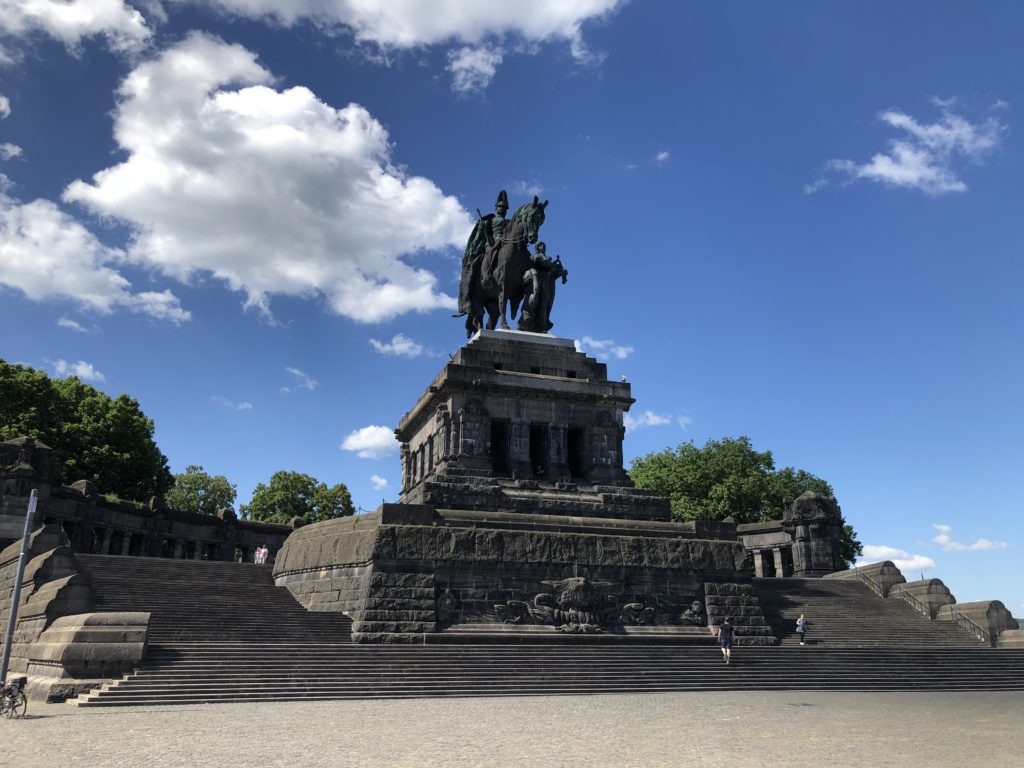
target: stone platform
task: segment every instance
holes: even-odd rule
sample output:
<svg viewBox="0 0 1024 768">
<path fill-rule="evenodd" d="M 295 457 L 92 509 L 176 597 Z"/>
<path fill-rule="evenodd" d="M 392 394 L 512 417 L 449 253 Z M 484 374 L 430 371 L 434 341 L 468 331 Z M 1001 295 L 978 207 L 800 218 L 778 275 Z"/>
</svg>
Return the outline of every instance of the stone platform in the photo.
<svg viewBox="0 0 1024 768">
<path fill-rule="evenodd" d="M 277 558 L 273 575 L 312 611 L 342 611 L 353 618 L 353 639 L 360 642 L 536 641 L 537 637 L 608 638 L 609 642 L 708 641 L 708 621 L 732 615 L 740 643 L 769 644 L 776 642 L 750 586 L 753 564 L 733 525 L 704 526 L 671 522 L 668 500 L 635 487 L 622 465 L 623 415 L 634 402 L 628 383 L 608 381 L 606 365 L 575 350 L 574 342 L 541 334 L 483 330 L 453 355 L 396 428 L 403 464 L 402 504 L 386 504 L 368 515 L 301 527 L 288 538 Z"/>
</svg>

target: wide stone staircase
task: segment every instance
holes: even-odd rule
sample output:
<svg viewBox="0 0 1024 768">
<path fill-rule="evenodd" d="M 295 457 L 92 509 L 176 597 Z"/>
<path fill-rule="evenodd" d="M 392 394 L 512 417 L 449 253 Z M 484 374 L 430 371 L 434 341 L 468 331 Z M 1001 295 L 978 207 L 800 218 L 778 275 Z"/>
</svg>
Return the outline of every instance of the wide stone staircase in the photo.
<svg viewBox="0 0 1024 768">
<path fill-rule="evenodd" d="M 795 620 L 803 613 L 808 622 L 807 647 L 836 648 L 983 648 L 983 644 L 953 622 L 928 620 L 900 598 L 880 598 L 859 580 L 776 578 L 753 579 L 766 620 L 783 646 L 799 645 L 799 638 L 795 631 Z"/>
<path fill-rule="evenodd" d="M 149 643 L 155 653 L 167 644 L 204 642 L 229 643 L 351 643 L 351 621 L 342 614 L 308 612 L 287 590 L 275 586 L 270 565 L 78 554 L 75 559 L 91 579 L 95 590 L 95 611 L 147 611 L 151 613 Z"/>
<path fill-rule="evenodd" d="M 992 650 L 969 638 L 947 643 L 947 629 L 914 614 L 908 617 L 935 633 L 938 642 L 926 642 L 905 632 L 892 632 L 896 617 L 887 614 L 889 601 L 844 584 L 782 579 L 757 585 L 767 614 L 770 608 L 781 632 L 792 608 L 804 607 L 819 644 L 800 648 L 783 633 L 783 647 L 738 647 L 728 667 L 714 645 L 665 645 L 619 642 L 420 645 L 360 645 L 349 642 L 349 622 L 343 615 L 306 613 L 285 589 L 274 587 L 266 566 L 95 556 L 78 556 L 97 587 L 97 610 L 150 610 L 153 615 L 149 648 L 142 669 L 73 702 L 81 706 L 108 706 L 263 701 L 482 696 L 507 696 L 731 690 L 839 690 L 862 691 L 911 690 L 1024 690 L 1024 650 Z M 868 605 L 892 641 L 859 648 L 854 635 L 869 630 Z M 826 613 L 823 606 L 828 602 L 847 605 L 846 612 Z"/>
</svg>

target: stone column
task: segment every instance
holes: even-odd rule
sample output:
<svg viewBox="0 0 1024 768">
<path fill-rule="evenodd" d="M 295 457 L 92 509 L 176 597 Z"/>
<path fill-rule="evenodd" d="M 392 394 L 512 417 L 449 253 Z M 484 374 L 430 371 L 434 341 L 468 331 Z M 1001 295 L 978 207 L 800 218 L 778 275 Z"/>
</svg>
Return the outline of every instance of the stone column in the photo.
<svg viewBox="0 0 1024 768">
<path fill-rule="evenodd" d="M 777 547 L 772 550 L 775 569 L 775 575 L 778 579 L 784 576 L 784 567 L 782 549 Z"/>
<path fill-rule="evenodd" d="M 198 541 L 195 541 L 191 560 L 201 560 L 201 554 L 203 543 Z"/>
<path fill-rule="evenodd" d="M 568 465 L 567 437 L 568 425 L 564 423 L 549 424 L 548 431 L 548 443 L 549 479 L 553 481 L 570 481 L 570 473 Z"/>
<path fill-rule="evenodd" d="M 530 426 L 528 422 L 520 420 L 515 420 L 510 423 L 509 459 L 513 477 L 522 478 L 530 478 L 533 474 L 533 469 L 530 465 L 529 440 Z"/>
<path fill-rule="evenodd" d="M 107 526 L 104 530 L 100 552 L 102 554 L 110 554 L 110 547 L 113 529 Z"/>
<path fill-rule="evenodd" d="M 179 539 L 175 539 L 175 543 L 173 553 L 173 559 L 181 559 L 183 551 L 184 544 L 182 539 L 178 538 Z"/>
<path fill-rule="evenodd" d="M 753 550 L 753 557 L 754 573 L 755 577 L 760 578 L 765 576 L 764 559 L 764 554 L 763 550 Z"/>
<path fill-rule="evenodd" d="M 120 554 L 125 556 L 129 555 L 132 536 L 132 532 L 126 530 L 123 534 L 121 550 Z"/>
</svg>

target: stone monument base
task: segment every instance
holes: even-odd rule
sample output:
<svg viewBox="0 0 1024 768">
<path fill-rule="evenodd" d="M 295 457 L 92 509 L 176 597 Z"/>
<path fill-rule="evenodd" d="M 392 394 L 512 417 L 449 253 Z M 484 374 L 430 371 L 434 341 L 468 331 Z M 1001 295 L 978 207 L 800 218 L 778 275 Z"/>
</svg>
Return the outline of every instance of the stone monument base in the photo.
<svg viewBox="0 0 1024 768">
<path fill-rule="evenodd" d="M 469 636 L 514 642 L 559 636 L 587 642 L 645 642 L 707 639 L 708 627 L 731 615 L 740 644 L 772 644 L 776 642 L 749 584 L 751 566 L 743 545 L 736 541 L 699 539 L 683 525 L 663 522 L 435 509 L 427 505 L 386 504 L 369 514 L 301 527 L 288 538 L 274 566 L 276 584 L 287 587 L 309 610 L 342 612 L 352 617 L 354 641 L 424 643 L 472 640 Z"/>
</svg>

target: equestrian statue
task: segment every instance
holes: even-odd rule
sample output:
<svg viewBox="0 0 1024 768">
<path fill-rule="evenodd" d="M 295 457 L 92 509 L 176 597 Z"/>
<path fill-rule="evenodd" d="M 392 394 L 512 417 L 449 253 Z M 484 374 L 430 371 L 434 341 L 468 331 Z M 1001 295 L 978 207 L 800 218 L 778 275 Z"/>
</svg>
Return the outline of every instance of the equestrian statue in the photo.
<svg viewBox="0 0 1024 768">
<path fill-rule="evenodd" d="M 494 214 L 481 215 L 478 208 L 478 219 L 469 237 L 462 261 L 457 317 L 466 316 L 465 325 L 468 338 L 484 327 L 492 331 L 500 320 L 502 329 L 509 329 L 509 318 L 514 320 L 522 303 L 523 311 L 519 318 L 518 330 L 546 333 L 552 327 L 550 312 L 554 296 L 555 281 L 559 278 L 565 283 L 568 274 L 557 257 L 553 262 L 546 254 L 544 245 L 538 242 L 540 228 L 544 221 L 548 201 L 540 202 L 537 196 L 517 209 L 509 220 L 505 218 L 509 205 L 506 190 L 501 190 L 496 201 Z M 536 245 L 536 253 L 530 253 L 528 245 Z"/>
</svg>

